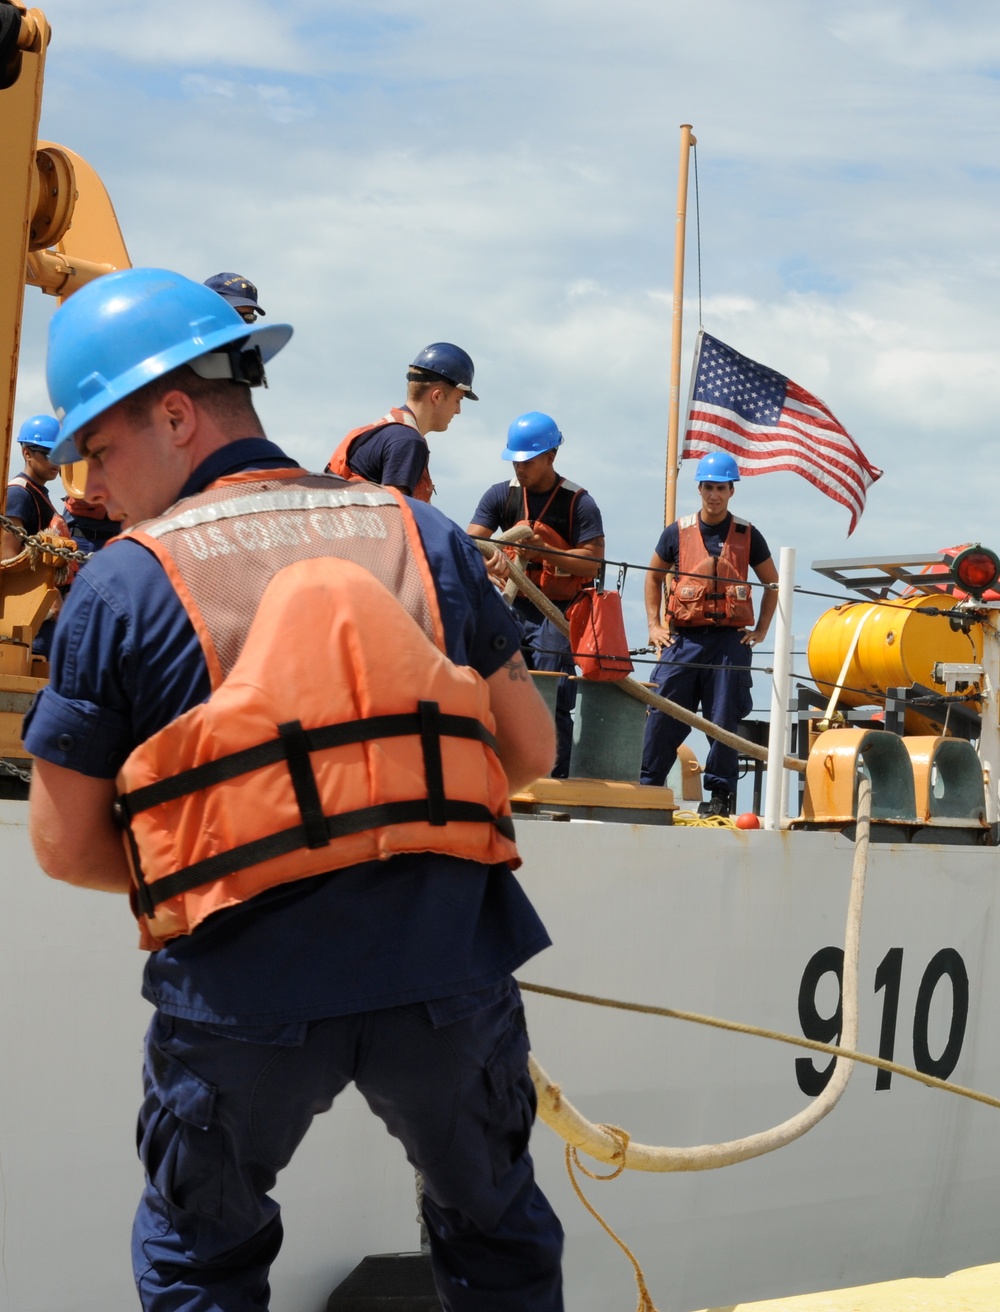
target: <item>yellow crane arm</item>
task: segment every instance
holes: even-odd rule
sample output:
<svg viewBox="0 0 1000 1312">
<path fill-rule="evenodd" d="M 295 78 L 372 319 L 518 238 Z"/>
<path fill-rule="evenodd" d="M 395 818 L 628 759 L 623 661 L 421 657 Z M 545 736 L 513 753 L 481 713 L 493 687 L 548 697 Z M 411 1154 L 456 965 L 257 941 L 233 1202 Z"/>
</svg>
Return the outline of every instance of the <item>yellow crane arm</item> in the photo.
<svg viewBox="0 0 1000 1312">
<path fill-rule="evenodd" d="M 52 34 L 44 14 L 12 0 L 0 0 L 0 33 L 7 34 L 0 51 L 0 231 L 0 370 L 6 371 L 6 381 L 0 385 L 0 469 L 5 485 L 10 459 L 25 284 L 62 299 L 100 275 L 131 264 L 108 192 L 91 166 L 73 151 L 54 143 L 38 140 L 46 51 Z M 48 663 L 31 654 L 31 640 L 56 595 L 57 572 L 65 564 L 43 552 L 27 552 L 0 567 L 0 756 L 24 756 L 19 747 L 20 707 L 17 697 L 29 697 L 44 681 Z"/>
</svg>

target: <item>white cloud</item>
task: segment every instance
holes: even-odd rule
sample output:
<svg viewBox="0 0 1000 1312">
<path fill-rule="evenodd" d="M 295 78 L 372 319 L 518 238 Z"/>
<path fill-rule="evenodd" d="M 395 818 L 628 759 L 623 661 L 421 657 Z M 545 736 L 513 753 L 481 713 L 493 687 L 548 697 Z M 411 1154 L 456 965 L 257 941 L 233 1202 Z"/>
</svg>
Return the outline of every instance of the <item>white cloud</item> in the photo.
<svg viewBox="0 0 1000 1312">
<path fill-rule="evenodd" d="M 290 0 L 279 10 L 258 0 L 212 0 L 191 21 L 147 0 L 109 0 L 99 15 L 71 0 L 46 6 L 53 28 L 43 132 L 86 156 L 108 184 L 135 261 L 169 265 L 198 278 L 235 268 L 256 281 L 270 321 L 293 321 L 297 335 L 273 364 L 260 406 L 269 430 L 307 463 L 322 464 L 343 432 L 400 400 L 406 363 L 429 340 L 456 339 L 474 354 L 481 400 L 432 442 L 441 506 L 464 524 L 484 488 L 507 473 L 498 456 L 509 420 L 527 408 L 550 410 L 567 436 L 563 472 L 591 488 L 604 512 L 610 556 L 647 562 L 662 520 L 679 123 L 692 122 L 698 139 L 704 319 L 709 330 L 823 397 L 885 474 L 852 541 L 845 541 L 848 514 L 792 475 L 743 482 L 738 507 L 762 527 L 772 546 L 796 545 L 803 577 L 813 558 L 913 550 L 994 532 L 997 384 L 1000 173 L 993 165 L 998 83 L 977 72 L 997 58 L 994 12 L 981 0 L 947 12 L 934 4 L 807 6 L 792 0 L 711 0 L 683 9 L 654 0 L 512 0 L 506 6 Z M 44 324 L 51 305 L 30 289 L 17 418 L 43 404 Z M 695 205 L 691 182 L 682 394 L 686 389 L 697 316 Z M 694 490 L 683 466 L 679 509 L 689 509 Z M 974 502 L 959 468 L 979 470 Z"/>
<path fill-rule="evenodd" d="M 867 3 L 840 7 L 829 13 L 828 28 L 836 38 L 873 61 L 885 62 L 920 71 L 988 70 L 1000 61 L 1000 35 L 992 14 L 977 5 L 962 7 L 949 5 L 945 13 L 936 5 L 916 4 L 880 6 Z"/>
</svg>

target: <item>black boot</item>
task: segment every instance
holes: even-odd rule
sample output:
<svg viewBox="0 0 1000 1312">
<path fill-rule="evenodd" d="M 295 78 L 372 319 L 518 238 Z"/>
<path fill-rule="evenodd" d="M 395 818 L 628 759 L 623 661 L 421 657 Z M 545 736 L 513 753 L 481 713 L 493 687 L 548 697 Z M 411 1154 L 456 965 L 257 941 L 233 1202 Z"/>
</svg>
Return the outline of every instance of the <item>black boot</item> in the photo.
<svg viewBox="0 0 1000 1312">
<path fill-rule="evenodd" d="M 735 794 L 727 790 L 713 790 L 710 800 L 699 803 L 698 814 L 704 816 L 721 816 L 726 817 L 730 816 L 735 806 L 736 801 Z"/>
</svg>

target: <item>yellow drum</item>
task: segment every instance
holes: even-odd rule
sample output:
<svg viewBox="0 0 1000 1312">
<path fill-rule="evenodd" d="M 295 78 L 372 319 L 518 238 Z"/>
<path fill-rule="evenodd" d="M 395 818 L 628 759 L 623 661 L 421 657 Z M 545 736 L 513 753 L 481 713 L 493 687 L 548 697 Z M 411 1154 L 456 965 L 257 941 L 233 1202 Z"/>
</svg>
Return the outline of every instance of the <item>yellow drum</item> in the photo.
<svg viewBox="0 0 1000 1312">
<path fill-rule="evenodd" d="M 888 605 L 875 602 L 852 602 L 827 611 L 815 624 L 808 643 L 809 670 L 821 691 L 830 696 L 836 684 L 842 684 L 837 701 L 849 707 L 883 703 L 887 689 L 918 684 L 944 694 L 945 686 L 934 682 L 933 669 L 936 662 L 979 663 L 982 655 L 981 631 L 975 626 L 970 634 L 953 631 L 947 615 L 922 615 L 927 608 L 949 610 L 959 603 L 956 598 L 944 593 L 911 596 Z M 907 732 L 940 732 L 940 727 L 914 711 L 906 711 Z"/>
</svg>

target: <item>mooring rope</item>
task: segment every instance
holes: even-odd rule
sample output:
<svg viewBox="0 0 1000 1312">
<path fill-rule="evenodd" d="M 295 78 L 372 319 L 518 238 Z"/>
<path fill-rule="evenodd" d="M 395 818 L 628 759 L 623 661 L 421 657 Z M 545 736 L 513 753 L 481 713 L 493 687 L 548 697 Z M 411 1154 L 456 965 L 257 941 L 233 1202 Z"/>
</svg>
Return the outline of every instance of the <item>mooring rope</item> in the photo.
<svg viewBox="0 0 1000 1312">
<path fill-rule="evenodd" d="M 565 1097 L 559 1087 L 532 1057 L 528 1059 L 539 1102 L 539 1118 L 569 1143 L 605 1164 L 649 1172 L 711 1170 L 770 1152 L 800 1137 L 831 1111 L 845 1089 L 855 1062 L 868 1065 L 1000 1110 L 1000 1098 L 857 1050 L 858 1009 L 857 966 L 870 829 L 871 783 L 865 776 L 859 780 L 856 840 L 845 940 L 843 980 L 843 1043 L 825 1043 L 771 1029 L 672 1008 L 616 1000 L 518 981 L 522 991 L 620 1010 L 675 1019 L 762 1038 L 828 1054 L 840 1059 L 825 1090 L 804 1110 L 772 1129 L 725 1143 L 679 1148 L 629 1143 L 623 1154 L 620 1141 L 603 1126 L 591 1123 Z"/>
<path fill-rule="evenodd" d="M 621 1140 L 588 1120 L 563 1096 L 562 1090 L 531 1057 L 529 1061 L 538 1099 L 538 1117 L 572 1146 L 609 1165 L 650 1172 L 687 1171 L 715 1169 L 769 1153 L 803 1136 L 831 1111 L 844 1092 L 853 1070 L 858 1031 L 858 956 L 870 833 L 871 783 L 865 776 L 859 782 L 855 849 L 844 945 L 842 1046 L 833 1075 L 823 1092 L 801 1111 L 777 1126 L 736 1140 L 681 1148 L 630 1143 L 623 1149 Z M 640 1004 L 626 1004 L 625 1009 L 694 1019 L 694 1013 L 649 1008 Z M 751 1027 L 740 1027 L 734 1022 L 715 1022 L 717 1027 L 751 1032 Z M 528 984 L 520 987 L 542 993 L 555 991 Z"/>
<path fill-rule="evenodd" d="M 858 966 L 861 922 L 870 835 L 871 781 L 864 776 L 859 782 L 855 849 L 845 937 L 842 994 L 844 1047 L 805 1042 L 804 1046 L 835 1052 L 840 1059 L 826 1088 L 810 1105 L 778 1126 L 738 1140 L 689 1148 L 677 1148 L 632 1144 L 629 1133 L 616 1125 L 591 1123 L 572 1105 L 531 1056 L 529 1067 L 537 1094 L 539 1118 L 566 1141 L 565 1158 L 567 1172 L 578 1199 L 625 1254 L 632 1265 L 638 1289 L 637 1312 L 657 1312 L 637 1258 L 586 1197 L 574 1173 L 574 1166 L 589 1178 L 606 1182 L 619 1178 L 627 1168 L 653 1172 L 713 1169 L 769 1153 L 799 1138 L 833 1110 L 843 1094 L 852 1073 L 858 1030 Z M 597 1005 L 712 1024 L 720 1028 L 770 1037 L 796 1039 L 756 1027 L 643 1004 L 631 1004 L 520 982 L 521 990 Z M 609 1175 L 599 1175 L 580 1163 L 579 1150 L 614 1168 Z"/>
</svg>

